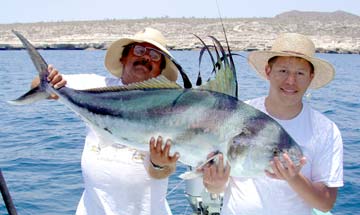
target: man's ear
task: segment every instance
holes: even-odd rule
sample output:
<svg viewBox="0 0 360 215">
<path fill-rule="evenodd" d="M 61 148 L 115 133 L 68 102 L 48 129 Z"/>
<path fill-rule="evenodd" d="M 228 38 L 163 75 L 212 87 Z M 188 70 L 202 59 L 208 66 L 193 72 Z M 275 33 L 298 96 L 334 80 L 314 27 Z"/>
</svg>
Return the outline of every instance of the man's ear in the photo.
<svg viewBox="0 0 360 215">
<path fill-rule="evenodd" d="M 311 81 L 312 81 L 315 75 L 315 74 L 316 73 L 312 72 L 311 71 L 310 76 Z"/>
<path fill-rule="evenodd" d="M 121 58 L 119 60 L 120 63 L 124 65 L 125 63 L 125 59 L 122 55 Z"/>
<path fill-rule="evenodd" d="M 269 77 L 271 72 L 271 68 L 269 64 L 268 63 L 265 67 L 265 71 L 266 79 L 269 80 Z"/>
</svg>

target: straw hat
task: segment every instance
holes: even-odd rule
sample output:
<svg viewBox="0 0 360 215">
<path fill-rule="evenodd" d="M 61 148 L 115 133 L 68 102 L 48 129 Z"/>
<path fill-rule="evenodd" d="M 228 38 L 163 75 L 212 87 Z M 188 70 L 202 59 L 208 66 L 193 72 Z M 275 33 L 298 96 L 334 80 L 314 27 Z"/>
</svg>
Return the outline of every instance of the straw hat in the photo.
<svg viewBox="0 0 360 215">
<path fill-rule="evenodd" d="M 248 57 L 248 62 L 256 71 L 260 76 L 266 79 L 265 68 L 267 64 L 269 59 L 276 56 L 287 56 L 300 57 L 310 62 L 314 67 L 314 77 L 309 87 L 309 88 L 316 89 L 322 87 L 327 84 L 333 79 L 335 74 L 335 70 L 333 66 L 328 62 L 324 60 L 314 57 L 315 53 L 315 47 L 313 42 L 307 37 L 303 35 L 295 33 L 286 33 L 279 36 L 275 41 L 270 51 L 255 51 L 250 53 Z"/>
<path fill-rule="evenodd" d="M 123 68 L 123 64 L 120 61 L 124 47 L 125 46 L 135 42 L 140 43 L 144 42 L 149 43 L 155 46 L 160 50 L 173 57 L 170 53 L 166 48 L 166 42 L 165 38 L 160 31 L 152 28 L 145 28 L 145 29 L 133 35 L 135 36 L 122 38 L 112 43 L 107 50 L 105 58 L 105 66 L 114 76 L 121 77 Z M 168 79 L 172 81 L 176 81 L 178 74 L 178 70 L 174 63 L 165 56 L 166 62 L 166 67 L 162 70 L 162 74 Z"/>
</svg>

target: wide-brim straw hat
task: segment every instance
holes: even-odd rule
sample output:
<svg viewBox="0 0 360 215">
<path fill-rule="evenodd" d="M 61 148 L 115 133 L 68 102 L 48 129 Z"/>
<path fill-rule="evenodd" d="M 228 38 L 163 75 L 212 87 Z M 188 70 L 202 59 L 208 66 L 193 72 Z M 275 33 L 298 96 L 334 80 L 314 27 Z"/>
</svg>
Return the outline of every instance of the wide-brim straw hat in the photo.
<svg viewBox="0 0 360 215">
<path fill-rule="evenodd" d="M 314 77 L 309 86 L 312 89 L 316 89 L 324 86 L 329 83 L 333 79 L 335 74 L 335 70 L 333 66 L 328 62 L 319 58 L 314 57 L 315 55 L 315 47 L 313 42 L 307 37 L 303 35 L 295 33 L 286 33 L 279 36 L 274 42 L 271 50 L 267 51 L 257 51 L 251 52 L 248 56 L 248 62 L 255 70 L 260 76 L 266 79 L 265 67 L 268 63 L 269 59 L 276 56 L 295 57 L 299 57 L 304 59 L 308 61 L 313 65 L 314 69 Z"/>
<path fill-rule="evenodd" d="M 132 43 L 140 43 L 145 42 L 153 45 L 157 47 L 158 49 L 172 57 L 174 57 L 170 53 L 166 48 L 166 42 L 165 38 L 160 31 L 152 28 L 145 28 L 145 29 L 135 34 L 134 36 L 122 38 L 112 43 L 107 50 L 105 58 L 105 66 L 108 70 L 111 73 L 115 76 L 120 78 L 122 74 L 123 65 L 120 61 L 124 47 L 124 46 L 128 45 Z M 178 76 L 178 70 L 174 63 L 167 57 L 165 55 L 166 65 L 164 69 L 163 69 L 161 74 L 171 81 L 176 81 Z"/>
</svg>

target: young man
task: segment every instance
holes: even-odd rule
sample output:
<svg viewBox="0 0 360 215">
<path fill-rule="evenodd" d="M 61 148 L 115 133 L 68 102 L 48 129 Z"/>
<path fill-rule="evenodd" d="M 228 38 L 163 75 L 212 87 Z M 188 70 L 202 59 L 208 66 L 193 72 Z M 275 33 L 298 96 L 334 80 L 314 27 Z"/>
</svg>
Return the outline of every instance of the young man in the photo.
<svg viewBox="0 0 360 215">
<path fill-rule="evenodd" d="M 168 183 L 168 176 L 175 171 L 179 154 L 169 155 L 170 145 L 169 140 L 162 148 L 162 138 L 155 139 L 151 137 L 150 144 L 150 153 L 137 151 L 125 146 L 113 145 L 102 149 L 99 147 L 101 140 L 90 128 L 85 141 L 81 164 L 85 189 L 78 206 L 76 214 L 80 215 L 91 214 L 97 215 L 101 214 L 132 215 L 167 215 L 171 214 L 166 198 Z M 163 53 L 171 55 L 167 49 L 164 36 L 158 30 L 147 28 L 131 37 L 122 38 L 111 44 L 107 51 L 105 59 L 105 67 L 117 78 L 108 78 L 94 74 L 66 75 L 62 76 L 58 71 L 51 66 L 49 68 L 49 81 L 57 88 L 67 85 L 72 88 L 81 89 L 110 86 L 123 85 L 139 82 L 162 75 L 172 81 L 176 81 L 178 74 L 177 68 Z M 38 85 L 38 80 L 33 82 L 33 86 Z"/>
<path fill-rule="evenodd" d="M 251 215 L 249 214 L 263 215 L 284 214 L 311 215 L 313 207 L 325 212 L 331 210 L 336 200 L 338 187 L 343 186 L 343 149 L 342 140 L 339 130 L 335 124 L 302 100 L 304 94 L 308 88 L 316 89 L 325 86 L 333 79 L 335 71 L 331 64 L 314 56 L 315 50 L 313 42 L 302 34 L 289 33 L 278 36 L 270 51 L 260 51 L 249 53 L 248 62 L 260 76 L 268 80 L 270 84 L 268 96 L 251 100 L 248 103 L 269 115 L 280 123 L 284 128 L 297 142 L 302 148 L 304 155 L 297 167 L 285 153 L 282 157 L 285 163 L 281 162 L 279 157 L 275 157 L 270 163 L 272 171 L 265 171 L 264 177 L 254 178 L 243 178 L 229 177 L 229 167 L 223 164 L 221 158 L 218 166 L 213 165 L 205 168 L 203 181 L 206 188 L 211 192 L 225 192 L 222 214 Z"/>
</svg>

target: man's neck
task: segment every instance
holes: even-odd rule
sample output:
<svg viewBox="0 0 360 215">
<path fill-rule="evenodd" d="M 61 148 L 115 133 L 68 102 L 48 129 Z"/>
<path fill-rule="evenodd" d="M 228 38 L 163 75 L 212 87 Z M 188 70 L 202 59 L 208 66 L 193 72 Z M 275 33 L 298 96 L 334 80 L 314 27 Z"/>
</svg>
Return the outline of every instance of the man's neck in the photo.
<svg viewBox="0 0 360 215">
<path fill-rule="evenodd" d="M 269 97 L 266 97 L 265 102 L 265 106 L 266 110 L 271 116 L 281 120 L 289 120 L 294 118 L 301 112 L 303 105 L 301 101 L 297 104 L 289 105 L 281 103 L 283 102 L 273 100 Z"/>
</svg>

